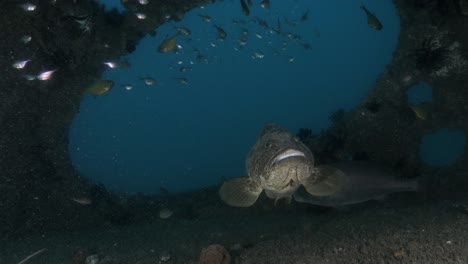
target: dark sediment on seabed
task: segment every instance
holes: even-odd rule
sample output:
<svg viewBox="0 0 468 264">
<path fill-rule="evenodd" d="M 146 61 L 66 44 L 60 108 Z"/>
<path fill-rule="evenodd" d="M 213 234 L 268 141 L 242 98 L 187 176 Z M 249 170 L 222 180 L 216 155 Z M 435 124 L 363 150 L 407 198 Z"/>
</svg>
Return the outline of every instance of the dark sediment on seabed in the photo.
<svg viewBox="0 0 468 264">
<path fill-rule="evenodd" d="M 468 217 L 466 212 L 468 187 L 468 150 L 460 161 L 448 168 L 436 169 L 425 166 L 418 158 L 419 143 L 424 134 L 444 127 L 461 129 L 468 135 L 468 66 L 468 12 L 466 1 L 451 0 L 445 1 L 428 0 L 394 1 L 401 19 L 401 35 L 393 60 L 364 101 L 349 113 L 336 114 L 333 128 L 318 136 L 310 136 L 303 139 L 317 155 L 319 163 L 363 157 L 382 162 L 399 169 L 406 178 L 418 175 L 427 179 L 426 190 L 423 195 L 405 197 L 384 203 L 370 204 L 345 212 L 319 212 L 305 205 L 295 204 L 285 208 L 274 208 L 271 201 L 263 200 L 251 209 L 226 208 L 218 199 L 215 189 L 172 197 L 167 202 L 176 213 L 166 221 L 157 217 L 161 198 L 138 196 L 125 197 L 107 192 L 103 187 L 90 185 L 72 169 L 67 147 L 68 126 L 78 108 L 83 90 L 99 77 L 103 70 L 102 61 L 113 59 L 132 51 L 139 39 L 165 21 L 165 16 L 181 17 L 184 12 L 204 1 L 150 1 L 147 22 L 136 21 L 134 14 L 106 13 L 92 1 L 79 1 L 77 5 L 71 1 L 58 1 L 54 7 L 42 0 L 35 15 L 27 15 L 13 3 L 2 3 L 0 29 L 4 37 L 0 44 L 0 61 L 3 70 L 0 109 L 0 233 L 2 238 L 10 237 L 0 252 L 0 263 L 15 263 L 41 247 L 49 250 L 36 258 L 37 263 L 70 262 L 73 252 L 79 248 L 108 257 L 106 263 L 157 263 L 163 251 L 171 255 L 170 263 L 194 263 L 201 249 L 212 243 L 224 244 L 230 250 L 234 263 L 468 263 Z M 433 101 L 430 105 L 430 119 L 418 120 L 408 106 L 405 91 L 422 80 L 433 86 Z M 46 69 L 59 69 L 53 79 L 46 83 L 25 81 L 11 65 L 15 59 L 34 56 L 30 69 L 36 72 Z M 84 34 L 68 16 L 90 15 L 93 19 L 93 30 Z M 81 206 L 63 197 L 77 197 L 90 196 L 95 202 L 90 206 Z M 26 49 L 17 43 L 22 34 L 31 34 L 35 40 Z"/>
<path fill-rule="evenodd" d="M 0 241 L 0 262 L 5 263 L 16 263 L 29 254 L 43 248 L 48 250 L 35 259 L 36 263 L 84 263 L 75 262 L 81 254 L 98 256 L 100 263 L 115 264 L 151 264 L 155 263 L 186 264 L 198 263 L 201 250 L 212 244 L 221 244 L 228 250 L 233 263 L 273 263 L 290 264 L 351 263 L 426 263 L 430 264 L 449 263 L 465 264 L 468 260 L 468 201 L 430 201 L 416 194 L 399 194 L 386 201 L 371 202 L 343 210 L 328 210 L 294 202 L 287 206 L 274 207 L 273 201 L 263 196 L 252 208 L 234 208 L 225 206 L 218 197 L 216 187 L 202 191 L 161 198 L 143 196 L 124 199 L 123 204 L 128 204 L 128 222 L 112 223 L 96 223 L 93 228 L 76 231 L 45 232 L 41 234 Z M 161 207 L 172 209 L 175 213 L 169 218 L 160 220 L 158 212 Z M 99 209 L 99 204 L 77 208 L 83 215 Z M 169 260 L 161 261 L 168 256 Z M 221 262 L 205 262 L 216 264 Z"/>
</svg>

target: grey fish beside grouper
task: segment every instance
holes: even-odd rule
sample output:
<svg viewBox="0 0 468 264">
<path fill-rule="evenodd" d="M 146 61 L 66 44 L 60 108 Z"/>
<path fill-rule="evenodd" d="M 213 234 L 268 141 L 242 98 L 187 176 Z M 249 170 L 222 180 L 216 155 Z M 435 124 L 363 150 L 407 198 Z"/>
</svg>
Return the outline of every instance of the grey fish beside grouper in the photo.
<svg viewBox="0 0 468 264">
<path fill-rule="evenodd" d="M 219 191 L 221 199 L 230 206 L 243 207 L 248 207 L 253 205 L 263 191 L 270 198 L 275 200 L 275 204 L 280 199 L 286 199 L 290 202 L 293 197 L 296 202 L 307 203 L 320 206 L 339 207 L 371 200 L 378 200 L 391 193 L 404 192 L 414 192 L 418 190 L 418 183 L 416 179 L 399 179 L 396 173 L 390 169 L 372 162 L 354 161 L 343 162 L 315 167 L 313 154 L 300 140 L 285 129 L 275 124 L 269 124 L 264 127 L 260 133 L 256 142 L 249 152 L 246 162 L 247 176 L 233 179 L 224 182 Z"/>
<path fill-rule="evenodd" d="M 264 190 L 268 197 L 277 201 L 284 198 L 290 201 L 295 191 L 302 185 L 309 194 L 316 196 L 326 196 L 331 195 L 339 191 L 345 179 L 340 171 L 330 166 L 326 166 L 314 167 L 314 157 L 311 151 L 295 136 L 290 133 L 285 129 L 275 124 L 268 124 L 263 128 L 258 137 L 256 142 L 250 151 L 246 161 L 247 177 L 236 178 L 225 182 L 220 188 L 219 193 L 222 200 L 229 205 L 239 207 L 248 207 L 253 205 Z"/>
<path fill-rule="evenodd" d="M 414 192 L 418 191 L 418 179 L 401 179 L 396 172 L 392 169 L 376 163 L 365 161 L 348 161 L 346 162 L 335 163 L 331 165 L 343 172 L 346 180 L 340 190 L 331 196 L 319 197 L 311 195 L 304 190 L 299 189 L 294 195 L 295 202 L 307 203 L 320 206 L 334 207 L 336 208 L 368 201 L 373 200 L 380 200 L 393 193 L 406 192 Z"/>
</svg>

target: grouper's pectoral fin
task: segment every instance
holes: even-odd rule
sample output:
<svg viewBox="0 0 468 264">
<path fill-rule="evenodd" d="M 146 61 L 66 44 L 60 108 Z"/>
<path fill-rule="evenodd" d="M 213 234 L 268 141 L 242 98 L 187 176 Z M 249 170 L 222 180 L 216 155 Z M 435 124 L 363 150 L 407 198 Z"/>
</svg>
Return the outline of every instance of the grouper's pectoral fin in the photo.
<svg viewBox="0 0 468 264">
<path fill-rule="evenodd" d="M 341 190 L 345 183 L 346 179 L 344 172 L 338 169 L 331 166 L 320 166 L 315 168 L 317 170 L 316 175 L 309 177 L 307 181 L 303 184 L 306 191 L 312 195 L 317 196 L 328 196 L 332 195 Z"/>
<path fill-rule="evenodd" d="M 251 206 L 255 203 L 262 191 L 262 188 L 257 184 L 247 177 L 240 177 L 242 178 L 237 178 L 224 182 L 219 191 L 219 194 L 222 200 L 227 204 L 231 206 L 240 207 L 247 207 Z"/>
</svg>

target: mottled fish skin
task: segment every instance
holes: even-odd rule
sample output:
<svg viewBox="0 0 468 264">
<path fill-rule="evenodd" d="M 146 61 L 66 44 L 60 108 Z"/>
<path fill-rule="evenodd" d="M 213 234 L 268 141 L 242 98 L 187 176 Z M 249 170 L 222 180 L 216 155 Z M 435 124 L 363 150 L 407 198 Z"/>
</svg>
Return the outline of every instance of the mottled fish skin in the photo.
<svg viewBox="0 0 468 264">
<path fill-rule="evenodd" d="M 275 204 L 280 199 L 285 199 L 290 202 L 293 194 L 302 184 L 309 193 L 319 196 L 327 196 L 335 193 L 341 188 L 343 180 L 343 173 L 339 170 L 330 166 L 322 166 L 318 168 L 314 168 L 314 157 L 312 153 L 298 138 L 276 124 L 268 124 L 263 128 L 258 137 L 256 142 L 251 149 L 246 160 L 247 177 L 239 177 L 225 181 L 220 188 L 219 193 L 221 199 L 228 205 L 238 207 L 248 207 L 253 205 L 263 191 L 270 198 L 275 200 Z"/>
<path fill-rule="evenodd" d="M 339 169 L 345 173 L 346 181 L 341 190 L 330 196 L 321 196 L 323 197 L 314 196 L 301 189 L 294 193 L 294 199 L 298 202 L 311 204 L 321 206 L 333 207 L 337 208 L 353 204 L 356 204 L 372 200 L 379 200 L 392 193 L 405 192 L 414 192 L 418 190 L 418 182 L 414 179 L 399 179 L 397 174 L 389 168 L 371 162 L 359 161 L 351 161 L 332 164 L 332 166 Z"/>
<path fill-rule="evenodd" d="M 283 128 L 275 124 L 268 124 L 262 130 L 259 135 L 255 144 L 249 153 L 246 161 L 246 165 L 248 176 L 262 187 L 270 198 L 276 198 L 290 195 L 299 187 L 300 183 L 313 175 L 312 171 L 314 164 L 314 157 L 311 151 L 296 137 Z M 282 157 L 280 156 L 290 150 L 290 156 L 281 160 L 277 159 Z"/>
</svg>

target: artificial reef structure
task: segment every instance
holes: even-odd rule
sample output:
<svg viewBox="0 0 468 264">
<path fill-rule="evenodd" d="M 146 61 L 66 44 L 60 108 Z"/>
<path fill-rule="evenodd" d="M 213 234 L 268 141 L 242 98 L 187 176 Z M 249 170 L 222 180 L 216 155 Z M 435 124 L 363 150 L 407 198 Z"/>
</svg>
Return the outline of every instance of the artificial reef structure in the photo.
<svg viewBox="0 0 468 264">
<path fill-rule="evenodd" d="M 77 112 L 84 90 L 97 80 L 105 69 L 102 61 L 117 60 L 121 56 L 132 52 L 139 40 L 147 34 L 156 34 L 158 26 L 171 19 L 181 20 L 187 11 L 200 5 L 214 2 L 214 0 L 154 0 L 142 7 L 134 0 L 125 1 L 127 11 L 120 13 L 114 11 L 106 12 L 104 7 L 91 0 L 66 0 L 62 1 L 37 1 L 37 11 L 27 14 L 12 1 L 2 3 L 0 27 L 3 36 L 0 42 L 0 61 L 2 67 L 0 99 L 0 237 L 49 230 L 68 230 L 97 225 L 102 222 L 126 223 L 138 220 L 137 213 L 145 211 L 145 203 L 137 196 L 129 198 L 124 202 L 101 186 L 91 184 L 74 170 L 68 151 L 68 127 Z M 416 174 L 430 176 L 429 186 L 434 197 L 460 198 L 468 193 L 468 144 L 463 158 L 451 167 L 433 168 L 420 162 L 418 151 L 423 134 L 442 128 L 462 129 L 468 137 L 468 43 L 468 3 L 462 0 L 421 0 L 399 1 L 394 0 L 402 24 L 399 42 L 392 61 L 377 80 L 365 100 L 350 112 L 336 113 L 334 126 L 317 136 L 309 135 L 303 139 L 322 162 L 363 157 L 393 165 L 409 177 Z M 424 120 L 419 119 L 408 105 L 406 93 L 411 86 L 423 81 L 429 83 L 433 90 L 433 101 L 425 109 L 431 116 Z M 55 69 L 54 78 L 46 82 L 26 80 L 11 64 L 15 59 L 33 57 L 27 71 L 38 72 L 47 69 Z M 62 197 L 83 197 L 92 197 L 96 202 L 94 210 L 77 210 L 74 201 Z M 26 48 L 18 41 L 27 33 L 33 40 Z M 139 21 L 134 12 L 142 8 L 148 17 Z"/>
</svg>

